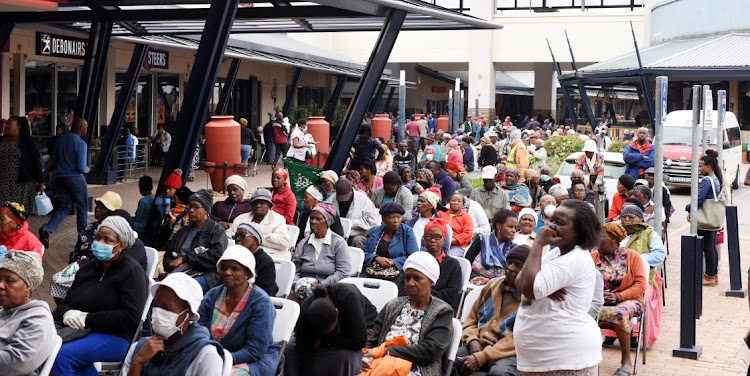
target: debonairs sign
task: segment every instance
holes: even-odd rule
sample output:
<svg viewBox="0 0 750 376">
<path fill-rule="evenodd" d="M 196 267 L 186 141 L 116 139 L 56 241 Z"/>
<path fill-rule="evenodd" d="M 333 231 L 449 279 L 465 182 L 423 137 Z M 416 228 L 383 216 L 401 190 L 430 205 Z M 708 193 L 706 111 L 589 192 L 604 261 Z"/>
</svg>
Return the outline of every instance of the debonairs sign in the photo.
<svg viewBox="0 0 750 376">
<path fill-rule="evenodd" d="M 36 51 L 37 55 L 79 59 L 83 59 L 85 55 L 87 44 L 87 40 L 83 39 L 59 35 L 47 33 L 37 32 L 37 46 Z"/>
</svg>

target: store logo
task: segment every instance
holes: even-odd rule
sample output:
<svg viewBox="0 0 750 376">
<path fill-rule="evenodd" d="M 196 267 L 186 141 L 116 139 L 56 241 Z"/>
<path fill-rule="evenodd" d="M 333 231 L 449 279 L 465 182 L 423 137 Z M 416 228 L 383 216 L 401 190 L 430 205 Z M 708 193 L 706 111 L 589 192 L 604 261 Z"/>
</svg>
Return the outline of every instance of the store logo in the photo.
<svg viewBox="0 0 750 376">
<path fill-rule="evenodd" d="M 51 49 L 50 45 L 51 41 L 51 36 L 48 34 L 42 34 L 40 39 L 41 41 L 41 54 L 46 55 L 50 55 L 51 53 Z"/>
</svg>

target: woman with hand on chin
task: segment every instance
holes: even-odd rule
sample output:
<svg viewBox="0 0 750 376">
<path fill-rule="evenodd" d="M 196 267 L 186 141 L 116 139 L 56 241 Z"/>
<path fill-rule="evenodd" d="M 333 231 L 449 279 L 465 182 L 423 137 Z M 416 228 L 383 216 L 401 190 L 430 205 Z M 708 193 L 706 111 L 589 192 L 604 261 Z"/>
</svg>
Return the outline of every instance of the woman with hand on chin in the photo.
<svg viewBox="0 0 750 376">
<path fill-rule="evenodd" d="M 598 365 L 601 360 L 601 337 L 599 328 L 588 312 L 594 295 L 598 272 L 591 257 L 590 250 L 598 245 L 601 226 L 597 217 L 591 214 L 591 209 L 584 201 L 567 200 L 554 212 L 549 225 L 540 228 L 528 258 L 516 279 L 516 286 L 524 296 L 516 318 L 514 336 L 519 370 L 525 374 L 537 376 L 561 374 L 579 376 L 598 376 Z M 556 247 L 542 257 L 543 248 L 546 244 Z"/>
</svg>

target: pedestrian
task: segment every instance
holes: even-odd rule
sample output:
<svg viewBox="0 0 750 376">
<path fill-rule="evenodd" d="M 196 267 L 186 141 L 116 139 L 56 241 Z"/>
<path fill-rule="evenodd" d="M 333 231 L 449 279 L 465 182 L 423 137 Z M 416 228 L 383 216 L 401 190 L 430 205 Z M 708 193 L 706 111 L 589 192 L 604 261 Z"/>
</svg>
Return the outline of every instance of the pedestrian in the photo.
<svg viewBox="0 0 750 376">
<path fill-rule="evenodd" d="M 463 152 L 463 165 L 467 172 L 473 172 L 475 168 L 475 161 L 474 154 L 473 141 L 471 137 L 466 136 L 461 139 L 461 144 Z"/>
<path fill-rule="evenodd" d="M 427 120 L 426 120 L 424 116 L 421 116 L 419 120 L 417 122 L 419 126 L 419 138 L 420 146 L 423 150 L 425 146 L 425 139 L 428 133 L 429 128 L 429 124 Z"/>
<path fill-rule="evenodd" d="M 359 171 L 360 168 L 365 161 L 371 161 L 376 159 L 381 160 L 385 155 L 385 150 L 380 142 L 372 137 L 372 127 L 366 124 L 361 126 L 360 125 L 359 133 L 355 139 L 353 144 L 354 154 L 350 161 L 348 169 L 350 170 Z M 375 154 L 377 151 L 377 159 L 375 155 Z"/>
<path fill-rule="evenodd" d="M 270 120 L 263 128 L 263 141 L 266 149 L 267 163 L 269 164 L 273 164 L 275 157 L 276 153 L 276 149 L 274 137 L 274 125 L 277 120 L 280 122 L 283 117 L 283 113 L 279 112 L 275 115 L 277 116 L 272 116 Z"/>
<path fill-rule="evenodd" d="M 256 140 L 254 135 L 252 131 L 248 126 L 248 121 L 244 118 L 240 119 L 241 128 L 240 139 L 241 143 L 240 154 L 240 162 L 247 165 L 249 160 L 250 155 L 252 150 L 252 146 Z M 247 168 L 243 176 L 249 176 Z"/>
<path fill-rule="evenodd" d="M 276 121 L 273 125 L 273 134 L 276 152 L 273 160 L 272 167 L 273 170 L 276 170 L 276 166 L 280 158 L 286 157 L 289 147 L 288 140 L 287 136 L 289 135 L 289 126 L 290 126 L 288 118 L 286 117 L 281 118 L 277 117 Z"/>
<path fill-rule="evenodd" d="M 700 210 L 706 200 L 711 200 L 719 197 L 722 193 L 723 178 L 722 169 L 718 167 L 717 159 L 709 156 L 703 156 L 699 161 L 699 173 L 703 178 L 700 182 L 698 193 L 698 209 Z M 703 237 L 703 251 L 705 258 L 705 272 L 703 276 L 703 285 L 708 286 L 716 286 L 718 283 L 717 269 L 718 263 L 718 255 L 715 242 L 717 230 L 707 230 L 697 229 L 698 235 Z M 691 221 L 690 212 L 691 208 L 689 203 L 685 209 L 688 213 L 687 220 Z"/>
<path fill-rule="evenodd" d="M 409 122 L 405 126 L 406 130 L 406 134 L 409 138 L 414 144 L 415 149 L 415 155 L 417 155 L 420 149 L 423 148 L 423 142 L 420 142 L 419 135 L 419 123 L 415 121 L 416 117 L 412 115 Z"/>
<path fill-rule="evenodd" d="M 650 167 L 654 167 L 654 149 L 648 140 L 648 128 L 640 127 L 636 134 L 636 140 L 631 144 L 626 146 L 623 152 L 623 159 L 626 164 L 626 168 L 625 173 L 633 177 L 633 179 L 643 178 L 645 174 L 644 171 Z"/>
<path fill-rule="evenodd" d="M 87 203 L 88 195 L 87 183 L 84 176 L 89 170 L 87 163 L 87 145 L 82 139 L 86 134 L 88 127 L 87 120 L 77 117 L 73 122 L 71 133 L 67 134 L 62 137 L 51 162 L 57 165 L 56 174 L 56 186 L 60 201 L 60 206 L 55 209 L 49 222 L 42 226 L 39 230 L 39 239 L 45 247 L 49 249 L 49 235 L 56 230 L 71 210 L 75 207 L 77 220 L 77 233 L 81 233 L 86 225 L 88 209 Z"/>
<path fill-rule="evenodd" d="M 25 207 L 28 213 L 36 213 L 36 206 L 34 196 L 38 193 L 43 194 L 45 189 L 40 154 L 31 135 L 28 120 L 24 117 L 17 117 L 13 116 L 6 122 L 3 135 L 0 142 L 0 158 L 3 162 L 0 166 L 0 175 L 4 179 L 0 187 L 0 202 L 15 202 Z"/>
<path fill-rule="evenodd" d="M 578 157 L 574 169 L 583 171 L 584 176 L 588 176 L 588 181 L 585 187 L 591 190 L 598 196 L 594 202 L 595 212 L 602 223 L 605 216 L 606 187 L 604 183 L 605 169 L 604 156 L 600 153 L 595 141 L 589 140 L 584 143 L 583 154 Z"/>
<path fill-rule="evenodd" d="M 152 155 L 153 153 L 152 165 L 163 165 L 165 157 L 169 150 L 171 143 L 172 139 L 170 133 L 165 131 L 164 123 L 157 125 L 157 133 L 152 142 L 153 146 Z"/>
<path fill-rule="evenodd" d="M 307 126 L 306 120 L 300 120 L 297 126 L 292 130 L 290 138 L 290 147 L 288 151 L 285 155 L 296 162 L 303 164 L 305 163 L 309 150 L 307 140 L 305 136 L 305 133 Z"/>
</svg>

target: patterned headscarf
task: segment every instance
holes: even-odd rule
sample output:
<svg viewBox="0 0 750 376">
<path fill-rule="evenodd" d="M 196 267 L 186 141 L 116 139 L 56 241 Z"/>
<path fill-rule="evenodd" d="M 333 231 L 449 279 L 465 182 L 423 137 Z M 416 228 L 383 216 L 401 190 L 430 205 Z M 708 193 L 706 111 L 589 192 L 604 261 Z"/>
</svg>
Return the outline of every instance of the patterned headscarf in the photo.
<svg viewBox="0 0 750 376">
<path fill-rule="evenodd" d="M 273 174 L 277 174 L 281 176 L 282 176 L 285 181 L 288 180 L 289 176 L 287 170 L 286 170 L 282 168 L 277 168 L 273 173 Z"/>
<path fill-rule="evenodd" d="M 349 170 L 346 175 L 347 179 L 354 179 L 355 183 L 361 181 L 361 178 L 359 172 L 355 170 Z"/>
<path fill-rule="evenodd" d="M 20 225 L 24 223 L 28 217 L 26 212 L 24 206 L 15 202 L 6 201 L 0 209 L 6 213 L 15 222 Z"/>
<path fill-rule="evenodd" d="M 438 205 L 441 201 L 440 195 L 439 195 L 434 192 L 430 190 L 425 190 L 420 193 L 420 196 L 424 198 L 429 202 L 432 207 L 436 209 Z"/>
<path fill-rule="evenodd" d="M 512 145 L 517 141 L 521 139 L 521 131 L 517 129 L 510 133 L 508 140 L 508 145 Z"/>
<path fill-rule="evenodd" d="M 314 212 L 318 212 L 323 215 L 328 227 L 330 227 L 334 221 L 336 212 L 334 207 L 328 203 L 322 202 L 315 205 L 312 210 Z"/>
<path fill-rule="evenodd" d="M 430 182 L 430 183 L 434 183 L 434 176 L 432 172 L 428 169 L 424 168 L 420 169 L 416 172 L 423 174 L 424 177 L 425 175 L 426 180 Z"/>
<path fill-rule="evenodd" d="M 623 226 L 617 223 L 604 223 L 603 227 L 607 233 L 615 239 L 618 244 L 627 237 L 627 233 Z"/>
</svg>

